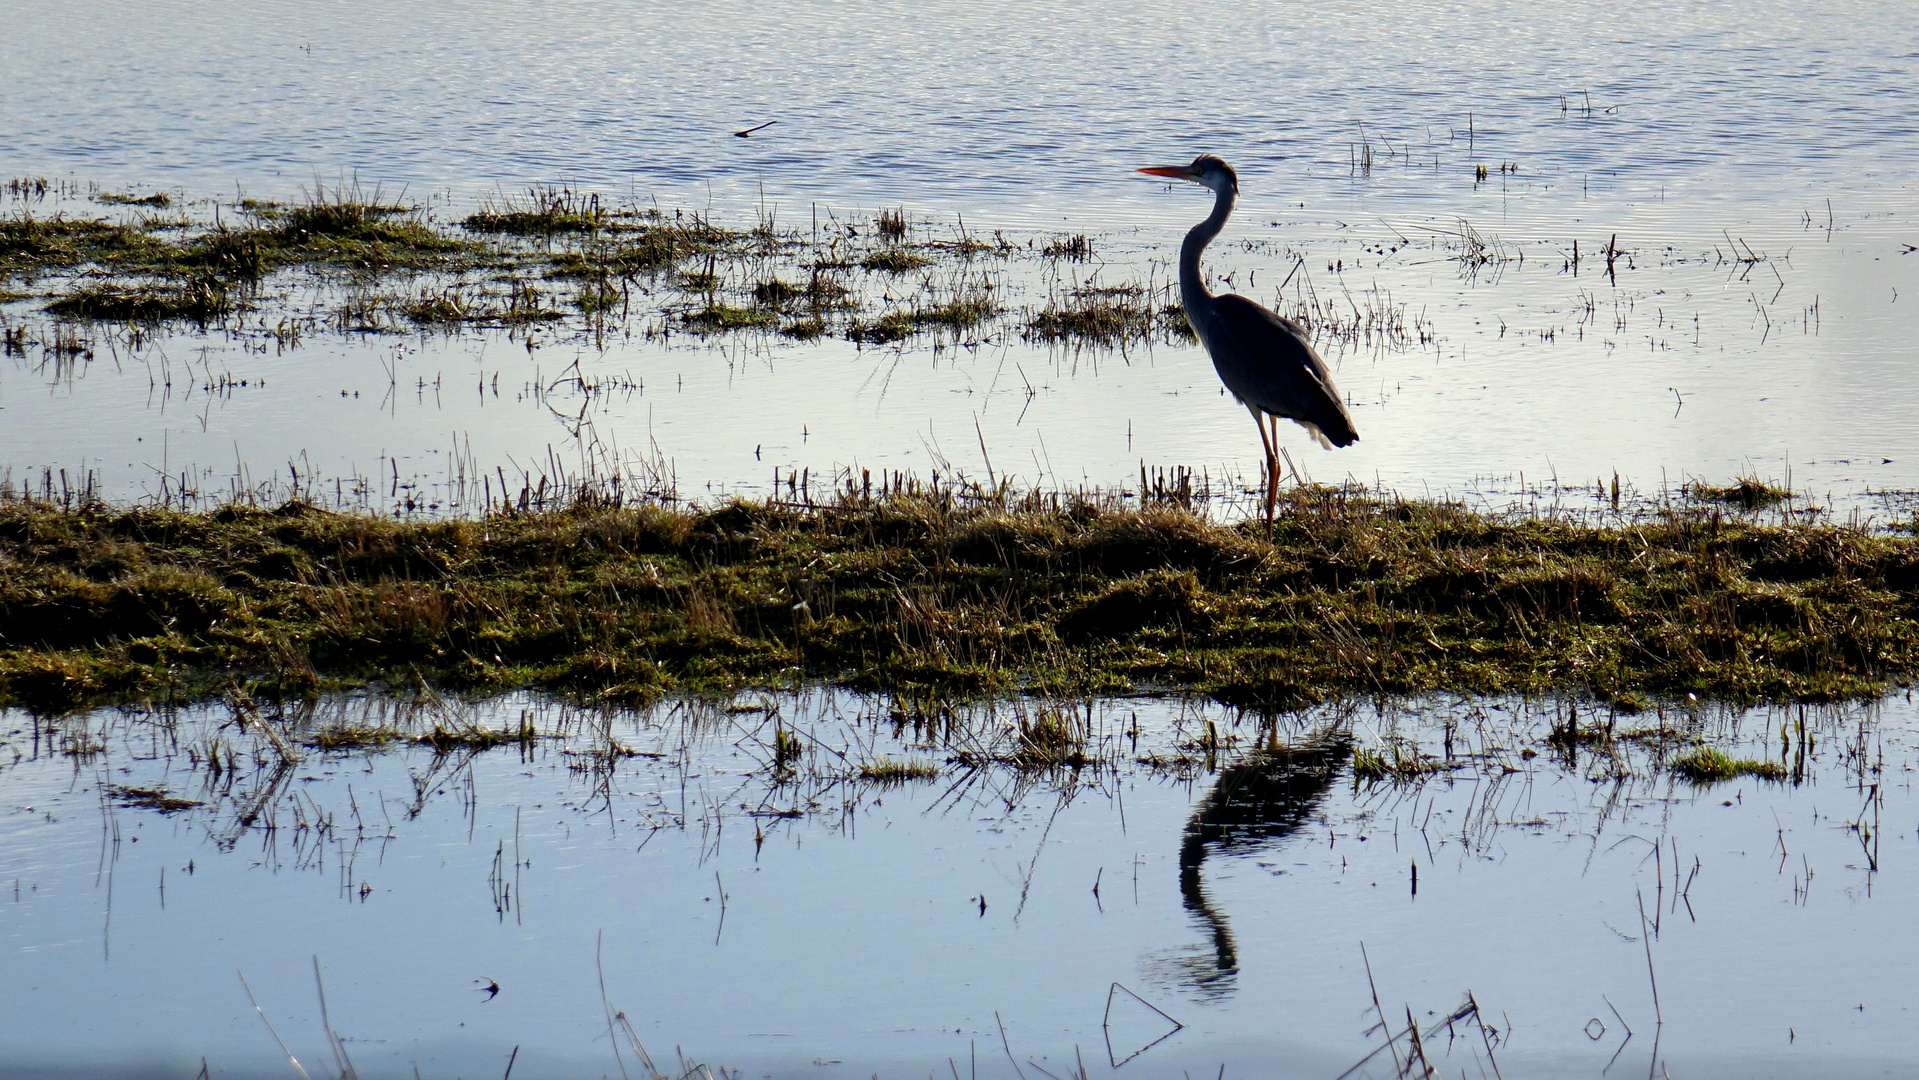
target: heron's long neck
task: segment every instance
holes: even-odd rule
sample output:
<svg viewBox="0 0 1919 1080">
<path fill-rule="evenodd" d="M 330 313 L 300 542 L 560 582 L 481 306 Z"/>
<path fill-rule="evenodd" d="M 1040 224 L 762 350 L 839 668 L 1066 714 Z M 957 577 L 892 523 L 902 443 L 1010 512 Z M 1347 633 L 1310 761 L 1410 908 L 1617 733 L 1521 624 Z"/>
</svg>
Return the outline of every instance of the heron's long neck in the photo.
<svg viewBox="0 0 1919 1080">
<path fill-rule="evenodd" d="M 1179 267 L 1182 301 L 1190 315 L 1211 310 L 1213 298 L 1204 286 L 1200 271 L 1200 258 L 1204 249 L 1222 230 L 1235 205 L 1236 196 L 1229 186 L 1218 192 L 1212 213 L 1188 232 L 1182 245 Z"/>
</svg>

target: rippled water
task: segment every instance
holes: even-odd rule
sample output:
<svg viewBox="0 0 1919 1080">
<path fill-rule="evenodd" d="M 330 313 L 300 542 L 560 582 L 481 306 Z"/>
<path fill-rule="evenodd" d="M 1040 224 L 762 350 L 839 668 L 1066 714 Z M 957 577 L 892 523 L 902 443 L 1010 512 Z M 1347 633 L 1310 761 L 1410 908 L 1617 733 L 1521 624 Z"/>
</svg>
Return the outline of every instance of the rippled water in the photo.
<svg viewBox="0 0 1919 1080">
<path fill-rule="evenodd" d="M 815 692 L 602 715 L 522 697 L 472 705 L 344 700 L 267 716 L 279 743 L 222 707 L 43 720 L 0 714 L 0 1076 L 193 1076 L 290 1075 L 274 1031 L 310 1069 L 330 1064 L 311 963 L 319 956 L 330 1020 L 363 1075 L 493 1075 L 517 1049 L 516 1076 L 619 1076 L 600 991 L 659 1062 L 677 1055 L 758 1076 L 982 1075 L 1048 1074 L 1332 1076 L 1381 1049 L 1360 1075 L 1391 1076 L 1374 998 L 1396 1032 L 1417 1019 L 1436 1066 L 1513 1075 L 1866 1076 L 1909 1058 L 1913 911 L 1915 714 L 1900 698 L 1868 710 L 1667 713 L 1614 721 L 1617 733 L 1664 725 L 1788 766 L 1789 779 L 1693 786 L 1658 768 L 1681 742 L 1584 743 L 1568 755 L 1545 739 L 1564 707 L 1506 702 L 1339 708 L 1277 722 L 1173 700 L 1117 700 L 1062 707 L 1089 737 L 1082 770 L 1021 771 L 1015 729 L 1048 714 L 1031 701 L 962 714 L 954 727 L 899 722 L 889 702 Z M 470 730 L 471 725 L 542 733 L 526 746 L 320 750 L 320 732 Z M 1377 751 L 1419 749 L 1453 767 L 1403 781 L 1356 781 L 1346 742 Z M 937 768 L 937 776 L 886 783 L 860 774 L 884 758 Z M 775 728 L 801 741 L 782 759 Z M 1299 750 L 1262 750 L 1274 734 Z"/>
<path fill-rule="evenodd" d="M 1035 219 L 1109 228 L 1111 205 L 1151 217 L 1152 197 L 1113 181 L 1132 166 L 1209 148 L 1279 181 L 1268 190 L 1310 184 L 1313 199 L 1433 198 L 1422 177 L 1388 173 L 1347 186 L 1348 147 L 1365 123 L 1378 139 L 1421 147 L 1471 123 L 1480 157 L 1516 161 L 1563 193 L 1594 176 L 1615 196 L 1642 201 L 1660 192 L 1738 206 L 1844 192 L 1910 192 L 1916 127 L 1911 70 L 1919 55 L 1919 20 L 1905 3 L 1754 4 L 1736 15 L 1692 4 L 1581 5 L 1544 13 L 1501 3 L 1285 4 L 1118 9 L 1097 5 L 984 3 L 718 3 L 689 6 L 474 2 L 400 8 L 364 3 L 231 10 L 186 3 L 147 4 L 132 23 L 119 5 L 83 2 L 15 9 L 3 54 L 10 86 L 0 119 L 12 136 L 0 157 L 10 169 L 74 171 L 86 179 L 270 192 L 343 170 L 425 191 L 560 180 L 687 198 L 711 188 L 722 200 L 767 190 L 833 200 L 900 200 L 951 211 L 1027 209 Z M 780 124 L 748 140 L 730 133 L 770 119 Z M 1585 106 L 1593 115 L 1562 116 L 1561 98 Z"/>
<path fill-rule="evenodd" d="M 1877 492 L 1919 489 L 1918 256 L 1914 206 L 1919 18 L 1907 4 L 1763 5 L 1739 14 L 1676 3 L 1534 11 L 1499 4 L 1259 5 L 1153 11 L 1059 5 L 707 4 L 696 9 L 510 4 L 261 8 L 73 3 L 10 11 L 0 174 L 60 174 L 114 188 L 284 196 L 349 175 L 454 213 L 486 192 L 557 180 L 744 221 L 766 206 L 790 220 L 901 203 L 932 228 L 1071 229 L 1095 235 L 1101 282 L 1166 279 L 1173 246 L 1206 199 L 1131 175 L 1134 166 L 1212 149 L 1238 164 L 1246 198 L 1208 267 L 1260 299 L 1301 260 L 1320 292 L 1383 290 L 1433 335 L 1419 348 L 1330 352 L 1364 441 L 1335 455 L 1293 441 L 1309 475 L 1508 502 L 1519 491 L 1611 480 L 1648 493 L 1749 473 L 1786 481 L 1836 509 L 1898 514 Z M 775 469 L 995 472 L 1037 486 L 1122 486 L 1144 464 L 1189 466 L 1226 486 L 1258 471 L 1258 443 L 1194 346 L 1060 354 L 1004 334 L 966 350 L 793 344 L 752 336 L 711 344 L 553 338 L 532 351 L 498 333 L 414 340 L 314 339 L 283 355 L 253 339 L 183 333 L 70 365 L 17 356 L 0 365 L 0 464 L 17 482 L 97 469 L 110 496 L 138 498 L 184 467 L 214 491 L 286 473 L 441 482 L 455 457 L 483 472 L 578 456 L 579 416 L 599 441 L 666 462 L 684 494 L 766 491 Z M 1527 258 L 1496 275 L 1468 276 L 1435 242 L 1464 222 Z M 1565 265 L 1574 241 L 1590 254 L 1616 237 L 1631 267 L 1616 280 Z M 536 392 L 576 361 L 589 380 L 622 390 L 555 402 Z M 1028 305 L 1049 285 L 1012 269 L 1004 283 Z M 248 385 L 210 398 L 181 391 L 197 378 Z M 1731 261 L 1741 244 L 1765 260 Z"/>
</svg>

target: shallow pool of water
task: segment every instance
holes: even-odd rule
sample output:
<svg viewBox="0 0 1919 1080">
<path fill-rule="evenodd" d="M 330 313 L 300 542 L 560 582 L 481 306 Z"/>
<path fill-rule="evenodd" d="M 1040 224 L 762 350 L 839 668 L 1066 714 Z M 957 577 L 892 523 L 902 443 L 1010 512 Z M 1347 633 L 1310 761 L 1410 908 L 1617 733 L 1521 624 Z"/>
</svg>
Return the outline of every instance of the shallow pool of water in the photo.
<svg viewBox="0 0 1919 1080">
<path fill-rule="evenodd" d="M 1870 4 L 1829 11 L 1768 4 L 1737 16 L 1665 2 L 1522 19 L 1502 5 L 1265 5 L 1122 14 L 1054 5 L 708 4 L 698 14 L 496 2 L 401 10 L 365 4 L 235 13 L 167 3 L 128 13 L 85 2 L 11 12 L 0 175 L 63 175 L 108 189 L 285 198 L 349 176 L 453 218 L 486 193 L 557 181 L 745 223 L 767 208 L 787 223 L 899 205 L 932 228 L 1090 233 L 1101 262 L 1067 271 L 1106 284 L 1165 280 L 1179 234 L 1205 211 L 1204 193 L 1146 181 L 1133 168 L 1211 149 L 1240 166 L 1243 207 L 1207 263 L 1222 283 L 1267 301 L 1297 265 L 1322 297 L 1388 296 L 1431 335 L 1406 347 L 1343 349 L 1322 339 L 1363 437 L 1332 455 L 1290 438 L 1304 474 L 1496 503 L 1573 500 L 1599 480 L 1651 494 L 1748 473 L 1791 485 L 1834 510 L 1891 514 L 1879 492 L 1919 489 L 1918 246 L 1912 60 L 1919 55 L 1919 20 L 1908 5 Z M 747 334 L 661 344 L 631 325 L 608 337 L 543 332 L 534 348 L 501 332 L 399 339 L 319 334 L 283 351 L 260 332 L 174 333 L 140 344 L 97 333 L 91 358 L 67 363 L 35 350 L 0 361 L 0 467 L 13 484 L 97 473 L 109 498 L 149 497 L 182 471 L 205 491 L 258 490 L 295 473 L 404 509 L 403 483 L 445 508 L 457 474 L 546 472 L 553 461 L 645 457 L 690 497 L 769 492 L 774 472 L 944 471 L 1047 487 L 1123 487 L 1144 466 L 1187 466 L 1228 489 L 1259 473 L 1259 444 L 1196 347 L 1048 351 L 1004 327 L 959 345 L 922 338 L 878 349 Z M 1472 275 L 1444 245 L 1464 223 L 1522 261 Z M 1059 281 L 1029 267 L 996 271 L 1015 310 L 1036 308 Z M 1592 253 L 1615 241 L 1629 256 L 1610 278 Z M 131 28 L 111 41 L 84 30 L 107 22 Z M 82 196 L 48 212 L 101 212 Z"/>
<path fill-rule="evenodd" d="M 53 722 L 7 713 L 0 750 L 0 1075 L 194 1076 L 291 1075 L 275 1032 L 309 1070 L 331 1066 L 313 964 L 323 970 L 326 1016 L 363 1074 L 477 1075 L 604 1076 L 636 1071 L 632 1037 L 672 1076 L 694 1061 L 752 1076 L 1107 1075 L 1335 1076 L 1377 1051 L 1357 1075 L 1387 1076 L 1411 1052 L 1410 1019 L 1436 1067 L 1536 1075 L 1864 1076 L 1904 1060 L 1912 1010 L 1915 712 L 1904 697 L 1866 708 L 1580 716 L 1581 741 L 1549 740 L 1566 706 L 1498 701 L 1345 707 L 1269 721 L 1194 702 L 1126 698 L 1062 707 L 1022 701 L 917 724 L 891 702 L 823 691 L 603 714 L 524 697 L 474 704 L 351 699 L 245 721 L 225 705 L 166 714 L 111 712 Z M 1693 786 L 1662 766 L 1694 739 L 1785 765 L 1788 778 Z M 1075 734 L 1081 769 L 1032 769 L 1048 723 Z M 1353 747 L 1386 762 L 1426 760 L 1436 771 L 1355 782 Z M 325 750 L 380 730 L 442 740 Z M 481 751 L 469 745 L 475 727 L 540 735 Z M 933 774 L 884 778 L 889 761 Z"/>
</svg>

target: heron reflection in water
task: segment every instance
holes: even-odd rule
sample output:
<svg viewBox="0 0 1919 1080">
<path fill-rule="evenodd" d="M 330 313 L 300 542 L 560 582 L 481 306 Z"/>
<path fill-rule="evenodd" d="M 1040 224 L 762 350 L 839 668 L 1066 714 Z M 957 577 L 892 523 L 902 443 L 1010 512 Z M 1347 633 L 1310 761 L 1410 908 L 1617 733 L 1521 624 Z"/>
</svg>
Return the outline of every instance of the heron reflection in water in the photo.
<svg viewBox="0 0 1919 1080">
<path fill-rule="evenodd" d="M 1207 896 L 1200 872 L 1211 854 L 1244 854 L 1274 846 L 1298 831 L 1316 812 L 1351 752 L 1351 740 L 1342 725 L 1333 725 L 1292 744 L 1280 744 L 1276 730 L 1268 728 L 1266 745 L 1221 771 L 1211 791 L 1200 801 L 1184 828 L 1179 856 L 1180 890 L 1184 907 L 1196 916 L 1211 939 L 1211 953 L 1184 957 L 1178 963 L 1185 981 L 1207 998 L 1230 994 L 1238 967 L 1236 942 L 1226 918 Z"/>
</svg>

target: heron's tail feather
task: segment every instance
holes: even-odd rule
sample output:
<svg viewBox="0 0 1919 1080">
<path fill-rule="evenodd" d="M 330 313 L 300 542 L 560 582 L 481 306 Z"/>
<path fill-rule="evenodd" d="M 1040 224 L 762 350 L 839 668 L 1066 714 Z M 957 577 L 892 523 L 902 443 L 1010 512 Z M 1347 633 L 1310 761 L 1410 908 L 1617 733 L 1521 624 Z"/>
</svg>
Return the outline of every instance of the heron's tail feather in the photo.
<svg viewBox="0 0 1919 1080">
<path fill-rule="evenodd" d="M 1345 447 L 1359 440 L 1357 433 L 1344 410 L 1328 415 L 1324 415 L 1316 422 L 1295 418 L 1295 422 L 1305 429 L 1314 440 L 1327 449 Z"/>
</svg>

